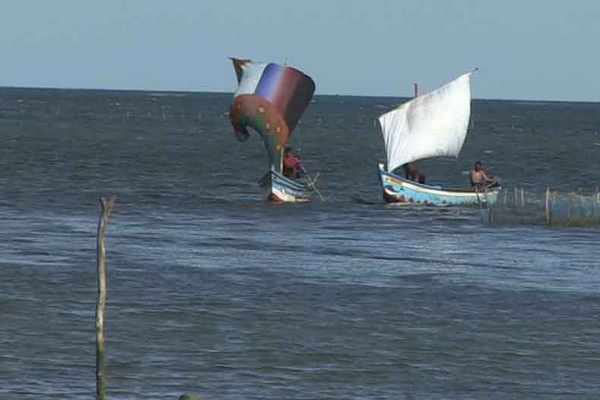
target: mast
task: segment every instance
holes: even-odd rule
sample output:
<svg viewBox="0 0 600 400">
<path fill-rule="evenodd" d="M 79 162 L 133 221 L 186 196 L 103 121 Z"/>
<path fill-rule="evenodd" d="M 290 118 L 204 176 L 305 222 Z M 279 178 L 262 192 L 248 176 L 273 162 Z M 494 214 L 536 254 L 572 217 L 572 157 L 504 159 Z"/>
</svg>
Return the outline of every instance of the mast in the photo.
<svg viewBox="0 0 600 400">
<path fill-rule="evenodd" d="M 415 98 L 418 97 L 418 84 L 416 81 L 414 84 L 414 96 Z"/>
</svg>

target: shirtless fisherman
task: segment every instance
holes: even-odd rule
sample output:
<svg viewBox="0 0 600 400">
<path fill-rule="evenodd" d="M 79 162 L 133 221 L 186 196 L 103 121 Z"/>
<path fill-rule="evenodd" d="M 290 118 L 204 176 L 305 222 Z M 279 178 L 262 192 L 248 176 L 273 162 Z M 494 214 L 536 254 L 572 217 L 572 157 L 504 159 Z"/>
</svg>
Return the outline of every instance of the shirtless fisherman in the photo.
<svg viewBox="0 0 600 400">
<path fill-rule="evenodd" d="M 475 169 L 470 171 L 470 176 L 471 186 L 481 189 L 486 188 L 490 188 L 499 184 L 499 178 L 492 178 L 488 177 L 485 171 L 482 167 L 481 161 L 476 161 L 474 168 Z"/>
</svg>

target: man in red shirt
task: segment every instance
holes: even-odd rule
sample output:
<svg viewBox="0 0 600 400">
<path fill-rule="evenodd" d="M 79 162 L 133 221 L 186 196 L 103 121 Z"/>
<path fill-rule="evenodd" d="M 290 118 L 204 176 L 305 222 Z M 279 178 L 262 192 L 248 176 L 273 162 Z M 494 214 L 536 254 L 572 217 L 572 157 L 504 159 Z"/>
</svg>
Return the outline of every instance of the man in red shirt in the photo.
<svg viewBox="0 0 600 400">
<path fill-rule="evenodd" d="M 304 174 L 304 169 L 300 160 L 299 156 L 293 153 L 291 147 L 286 147 L 284 151 L 283 168 L 283 175 L 288 178 L 294 179 L 295 178 L 301 178 Z"/>
</svg>

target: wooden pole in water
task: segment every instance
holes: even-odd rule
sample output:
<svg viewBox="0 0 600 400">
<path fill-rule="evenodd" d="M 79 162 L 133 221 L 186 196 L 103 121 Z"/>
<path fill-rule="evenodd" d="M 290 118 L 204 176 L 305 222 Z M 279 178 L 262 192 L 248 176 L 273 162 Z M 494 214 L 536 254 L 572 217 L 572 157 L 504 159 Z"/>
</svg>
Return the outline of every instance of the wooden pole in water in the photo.
<svg viewBox="0 0 600 400">
<path fill-rule="evenodd" d="M 597 210 L 596 206 L 597 207 L 596 199 L 593 195 L 590 197 L 592 210 L 591 211 L 591 220 L 595 222 Z"/>
<path fill-rule="evenodd" d="M 546 220 L 548 225 L 551 225 L 550 205 L 550 191 L 549 187 L 547 187 L 545 193 L 545 202 Z"/>
<path fill-rule="evenodd" d="M 522 186 L 521 189 L 521 206 L 524 210 L 525 203 L 524 194 L 524 190 Z"/>
<path fill-rule="evenodd" d="M 480 199 L 479 193 L 477 185 L 476 184 L 475 189 L 477 198 L 480 210 L 480 216 L 482 225 L 484 222 L 483 212 L 482 203 Z"/>
<path fill-rule="evenodd" d="M 597 193 L 596 196 L 596 213 L 598 214 L 597 217 L 600 218 L 600 191 L 599 193 L 598 188 L 596 188 Z"/>
<path fill-rule="evenodd" d="M 571 214 L 572 198 L 572 194 L 568 193 L 567 196 L 568 196 L 567 203 L 567 222 L 569 226 L 571 223 Z"/>
<path fill-rule="evenodd" d="M 508 205 L 507 202 L 507 198 L 508 190 L 504 190 L 504 206 L 506 209 Z"/>
<path fill-rule="evenodd" d="M 96 342 L 97 346 L 96 357 L 96 400 L 104 400 L 106 396 L 106 386 L 105 349 L 105 328 L 104 321 L 106 298 L 106 273 L 105 260 L 106 256 L 105 239 L 105 231 L 109 216 L 116 200 L 115 196 L 100 198 L 102 213 L 98 224 L 97 243 L 97 262 L 98 284 L 98 298 L 96 310 Z"/>
<path fill-rule="evenodd" d="M 492 205 L 487 207 L 488 211 L 488 222 L 489 224 L 493 223 L 493 212 L 495 205 L 495 203 L 492 203 Z M 485 190 L 486 200 L 486 205 L 488 204 L 489 196 L 488 189 L 487 186 Z"/>
</svg>

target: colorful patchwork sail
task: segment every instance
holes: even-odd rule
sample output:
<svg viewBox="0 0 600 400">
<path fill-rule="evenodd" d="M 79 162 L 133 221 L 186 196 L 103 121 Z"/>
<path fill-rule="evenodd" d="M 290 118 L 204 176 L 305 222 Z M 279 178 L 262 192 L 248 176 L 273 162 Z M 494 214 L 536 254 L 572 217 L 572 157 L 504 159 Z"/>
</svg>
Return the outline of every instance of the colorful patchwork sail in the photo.
<svg viewBox="0 0 600 400">
<path fill-rule="evenodd" d="M 310 200 L 310 185 L 293 180 L 283 175 L 283 152 L 291 134 L 311 100 L 315 90 L 315 85 L 312 79 L 297 69 L 272 63 L 254 63 L 250 60 L 232 58 L 238 81 L 238 85 L 230 109 L 230 120 L 238 140 L 245 141 L 249 136 L 248 127 L 252 128 L 260 134 L 268 152 L 269 171 L 261 181 L 261 186 L 265 189 L 267 198 L 274 201 L 295 202 Z"/>
<path fill-rule="evenodd" d="M 282 151 L 287 142 L 289 137 L 311 100 L 315 90 L 315 85 L 312 79 L 297 69 L 272 63 L 267 64 L 232 58 L 239 85 L 230 108 L 230 118 L 237 137 L 240 141 L 244 141 L 250 136 L 246 127 L 251 127 L 260 134 L 267 149 L 270 165 L 280 170 Z"/>
</svg>

